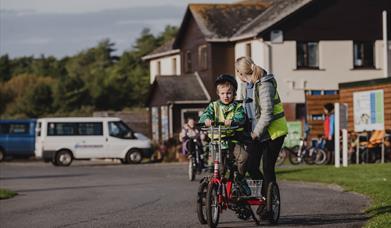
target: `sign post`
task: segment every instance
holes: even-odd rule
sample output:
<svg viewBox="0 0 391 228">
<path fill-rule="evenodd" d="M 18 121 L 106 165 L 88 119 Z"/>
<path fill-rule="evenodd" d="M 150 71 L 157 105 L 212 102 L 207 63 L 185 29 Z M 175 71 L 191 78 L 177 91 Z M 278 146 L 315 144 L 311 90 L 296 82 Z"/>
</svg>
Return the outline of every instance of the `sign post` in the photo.
<svg viewBox="0 0 391 228">
<path fill-rule="evenodd" d="M 335 153 L 335 167 L 339 168 L 340 166 L 340 112 L 339 103 L 335 103 L 334 107 L 335 113 L 335 120 L 334 125 L 335 123 L 334 143 L 335 149 L 334 147 Z"/>
</svg>

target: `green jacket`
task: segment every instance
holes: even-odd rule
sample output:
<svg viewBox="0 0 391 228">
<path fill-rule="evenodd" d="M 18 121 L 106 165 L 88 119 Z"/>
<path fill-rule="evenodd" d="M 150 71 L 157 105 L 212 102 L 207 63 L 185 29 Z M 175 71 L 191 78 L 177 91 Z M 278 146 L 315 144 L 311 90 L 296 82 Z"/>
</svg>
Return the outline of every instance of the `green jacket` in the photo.
<svg viewBox="0 0 391 228">
<path fill-rule="evenodd" d="M 243 107 L 242 104 L 237 101 L 233 101 L 233 102 L 227 105 L 223 104 L 220 100 L 212 102 L 211 102 L 201 115 L 199 121 L 199 123 L 204 123 L 206 119 L 209 119 L 215 122 L 224 122 L 224 120 L 231 120 L 234 122 L 238 123 L 239 125 L 243 125 L 245 121 L 245 112 Z M 219 112 L 220 113 L 215 113 L 215 109 Z"/>
</svg>

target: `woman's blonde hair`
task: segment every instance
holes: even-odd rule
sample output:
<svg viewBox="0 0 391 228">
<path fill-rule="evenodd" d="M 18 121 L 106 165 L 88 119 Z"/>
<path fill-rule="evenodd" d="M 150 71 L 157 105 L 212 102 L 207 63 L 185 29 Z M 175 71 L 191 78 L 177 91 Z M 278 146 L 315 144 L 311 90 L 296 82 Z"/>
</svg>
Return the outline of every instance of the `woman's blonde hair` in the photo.
<svg viewBox="0 0 391 228">
<path fill-rule="evenodd" d="M 254 64 L 253 60 L 249 57 L 245 56 L 241 57 L 240 57 L 235 61 L 236 75 L 237 77 L 241 78 L 243 77 L 239 74 L 241 73 L 246 77 L 250 76 L 250 80 L 254 83 L 258 80 L 265 75 L 266 71 L 258 65 Z"/>
</svg>

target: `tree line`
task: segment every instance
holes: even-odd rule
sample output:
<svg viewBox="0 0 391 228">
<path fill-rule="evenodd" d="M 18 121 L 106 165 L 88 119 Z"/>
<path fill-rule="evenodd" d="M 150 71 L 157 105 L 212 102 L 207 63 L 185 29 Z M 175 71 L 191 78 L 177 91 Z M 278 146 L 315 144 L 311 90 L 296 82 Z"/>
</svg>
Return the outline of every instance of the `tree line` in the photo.
<svg viewBox="0 0 391 228">
<path fill-rule="evenodd" d="M 42 54 L 38 59 L 31 56 L 10 59 L 7 54 L 0 56 L 0 118 L 34 118 L 48 116 L 90 115 L 93 111 L 104 110 L 120 110 L 137 107 L 143 107 L 148 93 L 149 85 L 149 68 L 148 63 L 142 61 L 141 57 L 149 53 L 153 50 L 174 37 L 178 28 L 174 26 L 166 26 L 163 32 L 154 36 L 149 29 L 144 29 L 130 50 L 124 52 L 119 57 L 113 54 L 115 44 L 107 39 L 100 42 L 94 47 L 85 50 L 73 56 L 69 56 L 59 59 L 52 56 L 46 57 Z"/>
</svg>

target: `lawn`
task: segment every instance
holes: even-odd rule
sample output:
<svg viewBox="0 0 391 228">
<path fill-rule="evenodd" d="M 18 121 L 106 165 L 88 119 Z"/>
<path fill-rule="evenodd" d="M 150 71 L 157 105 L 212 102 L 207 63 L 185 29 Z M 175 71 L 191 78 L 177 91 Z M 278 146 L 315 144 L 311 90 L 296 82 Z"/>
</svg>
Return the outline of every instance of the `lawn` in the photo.
<svg viewBox="0 0 391 228">
<path fill-rule="evenodd" d="M 370 218 L 370 219 L 366 227 L 391 227 L 391 164 L 367 164 L 363 165 L 352 165 L 346 168 L 336 168 L 333 166 L 306 166 L 283 168 L 277 169 L 278 180 L 288 180 L 299 181 L 318 182 L 332 184 L 336 184 L 342 187 L 347 191 L 351 191 L 363 194 L 369 196 L 372 200 L 372 204 L 366 211 Z"/>
<path fill-rule="evenodd" d="M 0 200 L 5 199 L 11 198 L 17 195 L 17 193 L 4 189 L 0 189 Z"/>
</svg>

